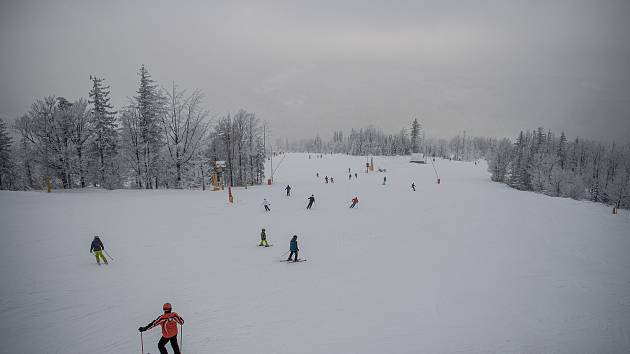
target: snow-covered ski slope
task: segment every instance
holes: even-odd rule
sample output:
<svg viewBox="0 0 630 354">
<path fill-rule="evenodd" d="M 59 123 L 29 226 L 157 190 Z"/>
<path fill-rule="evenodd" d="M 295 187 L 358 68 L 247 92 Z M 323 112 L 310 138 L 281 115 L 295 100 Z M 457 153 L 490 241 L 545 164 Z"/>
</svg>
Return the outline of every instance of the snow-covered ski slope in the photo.
<svg viewBox="0 0 630 354">
<path fill-rule="evenodd" d="M 316 159 L 303 154 L 287 154 L 276 172 L 274 185 L 234 190 L 235 204 L 227 204 L 227 192 L 193 191 L 146 191 L 0 192 L 0 294 L 2 353 L 138 353 L 141 345 L 137 328 L 158 316 L 167 300 L 185 320 L 183 353 L 383 354 L 388 353 L 630 353 L 630 218 L 626 211 L 613 217 L 610 207 L 518 191 L 490 181 L 485 165 L 437 160 L 442 183 L 437 185 L 431 165 L 409 164 L 407 158 L 374 158 L 376 168 L 386 168 L 388 173 L 364 172 L 366 158 L 337 155 Z M 94 234 L 101 235 L 107 251 L 115 258 L 108 266 L 97 266 L 88 248 Z M 298 234 L 300 257 L 309 261 L 295 264 L 279 262 L 293 234 Z M 144 334 L 145 352 L 157 353 L 158 328 Z M 257 247 L 263 226 L 273 247 Z M 317 197 L 313 210 L 305 210 L 309 195 Z M 271 212 L 266 214 L 261 204 L 265 197 L 271 202 Z M 358 209 L 348 209 L 352 196 L 359 196 Z M 326 174 L 335 178 L 334 185 L 322 182 Z M 360 177 L 348 181 L 348 167 Z M 286 198 L 284 188 L 290 183 L 293 196 Z M 411 183 L 416 182 L 417 192 L 411 191 Z"/>
</svg>

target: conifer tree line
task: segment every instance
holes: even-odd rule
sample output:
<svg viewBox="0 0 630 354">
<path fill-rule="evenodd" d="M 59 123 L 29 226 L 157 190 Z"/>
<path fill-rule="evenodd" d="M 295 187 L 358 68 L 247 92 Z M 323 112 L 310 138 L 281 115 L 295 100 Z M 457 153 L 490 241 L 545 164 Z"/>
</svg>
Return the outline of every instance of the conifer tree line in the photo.
<svg viewBox="0 0 630 354">
<path fill-rule="evenodd" d="M 143 64 L 138 71 L 139 80 L 138 89 L 127 105 L 116 110 L 110 102 L 110 87 L 102 77 L 90 76 L 91 88 L 87 97 L 71 101 L 63 97 L 50 96 L 35 100 L 27 112 L 16 121 L 12 128 L 0 118 L 0 189 L 25 190 L 51 187 L 64 189 L 94 187 L 111 189 L 122 188 L 150 189 L 167 188 L 205 188 L 211 183 L 216 161 L 226 161 L 227 185 L 239 186 L 263 183 L 265 154 L 263 147 L 262 125 L 254 113 L 241 110 L 235 114 L 211 120 L 201 91 L 195 90 L 189 93 L 173 84 L 166 88 L 158 85 Z"/>
<path fill-rule="evenodd" d="M 351 130 L 349 135 L 345 136 L 342 131 L 334 131 L 332 140 L 324 142 L 319 136 L 309 139 L 284 144 L 284 149 L 291 151 L 322 153 L 338 153 L 354 155 L 380 155 L 384 156 L 407 155 L 414 153 L 423 153 L 427 156 L 444 158 L 452 160 L 470 161 L 482 158 L 496 142 L 495 138 L 473 137 L 466 136 L 465 132 L 450 139 L 427 138 L 421 124 L 415 118 L 407 129 L 403 128 L 396 134 L 388 134 L 373 126 Z"/>
<path fill-rule="evenodd" d="M 550 131 L 544 132 L 542 127 L 532 131 L 520 132 L 514 143 L 507 139 L 503 139 L 497 142 L 487 157 L 492 180 L 504 183 L 516 189 L 539 192 L 552 196 L 568 197 L 579 200 L 584 199 L 614 205 L 620 208 L 630 208 L 630 144 L 603 143 L 576 138 L 569 142 L 564 132 L 558 137 Z"/>
</svg>

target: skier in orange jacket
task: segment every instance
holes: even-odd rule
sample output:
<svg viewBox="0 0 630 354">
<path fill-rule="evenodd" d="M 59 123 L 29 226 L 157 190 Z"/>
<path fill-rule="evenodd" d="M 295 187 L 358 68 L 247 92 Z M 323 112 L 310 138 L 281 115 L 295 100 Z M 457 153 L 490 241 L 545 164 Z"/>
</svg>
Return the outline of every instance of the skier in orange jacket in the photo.
<svg viewBox="0 0 630 354">
<path fill-rule="evenodd" d="M 161 354 L 168 354 L 165 345 L 170 341 L 172 347 L 175 354 L 181 354 L 177 340 L 177 336 L 178 332 L 177 328 L 177 324 L 184 325 L 184 320 L 178 314 L 172 311 L 172 307 L 170 303 L 165 303 L 163 306 L 164 314 L 159 317 L 144 327 L 140 327 L 138 331 L 143 332 L 160 325 L 162 330 L 162 337 L 158 343 L 158 348 Z"/>
</svg>

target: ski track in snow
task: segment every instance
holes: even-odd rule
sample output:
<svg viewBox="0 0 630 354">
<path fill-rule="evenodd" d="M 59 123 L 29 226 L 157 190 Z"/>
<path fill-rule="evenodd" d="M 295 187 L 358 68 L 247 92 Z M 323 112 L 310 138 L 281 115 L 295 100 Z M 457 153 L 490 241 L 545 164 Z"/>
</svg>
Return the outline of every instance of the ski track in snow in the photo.
<svg viewBox="0 0 630 354">
<path fill-rule="evenodd" d="M 366 157 L 335 155 L 308 159 L 307 154 L 288 154 L 276 163 L 275 185 L 234 189 L 235 205 L 227 203 L 227 192 L 175 190 L 145 191 L 0 192 L 0 277 L 0 307 L 5 317 L 0 326 L 5 338 L 0 353 L 139 353 L 140 337 L 136 329 L 160 315 L 162 302 L 169 301 L 184 319 L 184 353 L 364 353 L 630 353 L 630 218 L 626 210 L 613 217 L 608 206 L 517 191 L 490 181 L 484 164 L 436 160 L 442 183 L 438 185 L 431 165 L 410 164 L 407 157 L 374 157 L 376 168 L 387 168 L 387 173 L 365 172 Z M 97 266 L 88 249 L 93 235 L 100 234 L 107 250 L 114 257 L 109 266 Z M 297 233 L 302 263 L 285 265 L 282 260 L 291 236 Z M 158 328 L 144 334 L 145 352 L 157 353 Z M 263 226 L 272 248 L 256 247 Z M 317 199 L 312 210 L 304 209 L 311 194 Z M 266 213 L 260 203 L 266 197 L 273 211 Z M 350 198 L 359 196 L 358 208 L 350 209 Z M 324 184 L 325 175 L 335 177 L 335 183 Z M 292 197 L 285 197 L 285 185 L 290 184 Z M 348 180 L 347 167 L 359 175 Z M 416 183 L 417 192 L 410 190 L 411 181 Z"/>
</svg>

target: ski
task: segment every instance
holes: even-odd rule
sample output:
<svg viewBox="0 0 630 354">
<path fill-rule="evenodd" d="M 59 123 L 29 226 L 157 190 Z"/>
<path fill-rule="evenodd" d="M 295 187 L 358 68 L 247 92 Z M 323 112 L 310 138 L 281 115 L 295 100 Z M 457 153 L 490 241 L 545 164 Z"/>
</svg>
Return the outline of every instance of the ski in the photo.
<svg viewBox="0 0 630 354">
<path fill-rule="evenodd" d="M 291 260 L 280 260 L 280 262 L 293 263 L 304 262 L 308 260 L 306 259 L 298 259 L 297 261 Z"/>
<path fill-rule="evenodd" d="M 272 244 L 267 245 L 269 246 L 257 245 L 259 247 L 271 247 L 274 245 Z"/>
</svg>

